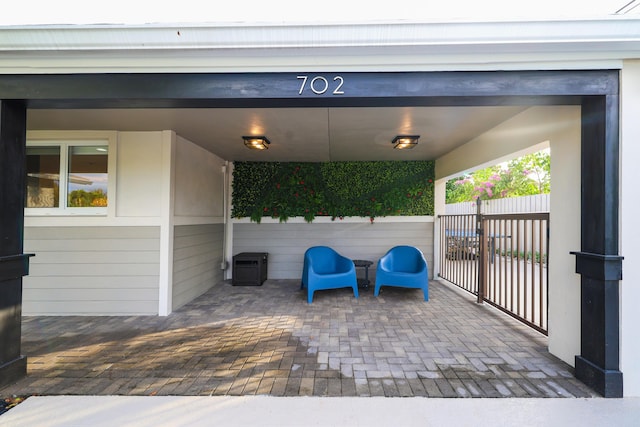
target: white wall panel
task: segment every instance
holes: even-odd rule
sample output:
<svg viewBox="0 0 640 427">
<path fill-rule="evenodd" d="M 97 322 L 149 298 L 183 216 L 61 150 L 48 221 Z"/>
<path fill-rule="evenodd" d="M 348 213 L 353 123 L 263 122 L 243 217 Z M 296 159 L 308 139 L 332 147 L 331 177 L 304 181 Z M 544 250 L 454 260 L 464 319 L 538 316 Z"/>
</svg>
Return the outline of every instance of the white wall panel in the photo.
<svg viewBox="0 0 640 427">
<path fill-rule="evenodd" d="M 353 259 L 367 259 L 375 262 L 392 247 L 398 245 L 411 245 L 419 247 L 424 253 L 429 265 L 429 273 L 432 278 L 433 250 L 433 219 L 410 222 L 375 222 L 371 224 L 367 219 L 360 222 L 342 222 L 338 220 L 330 223 L 235 223 L 233 237 L 234 255 L 243 252 L 269 252 L 268 271 L 268 279 L 295 279 L 301 277 L 303 256 L 306 249 L 312 246 L 323 245 L 330 246 L 343 255 Z M 375 277 L 375 264 L 370 271 L 370 277 Z"/>
<path fill-rule="evenodd" d="M 162 150 L 162 132 L 119 132 L 117 171 L 117 196 L 116 215 L 120 217 L 141 217 L 160 216 L 161 210 L 161 199 L 162 189 L 161 185 L 163 171 Z"/>
<path fill-rule="evenodd" d="M 176 144 L 175 175 L 175 216 L 222 217 L 224 214 L 224 205 L 223 201 L 224 189 L 224 177 L 222 169 L 224 161 L 206 150 L 178 136 Z"/>
</svg>

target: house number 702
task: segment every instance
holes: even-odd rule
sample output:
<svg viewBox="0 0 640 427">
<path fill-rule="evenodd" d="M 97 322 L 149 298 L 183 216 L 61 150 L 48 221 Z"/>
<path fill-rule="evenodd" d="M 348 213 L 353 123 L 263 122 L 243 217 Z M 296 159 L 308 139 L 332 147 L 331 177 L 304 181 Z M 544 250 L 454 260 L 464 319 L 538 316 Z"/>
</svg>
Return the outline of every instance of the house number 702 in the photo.
<svg viewBox="0 0 640 427">
<path fill-rule="evenodd" d="M 308 85 L 312 92 L 317 95 L 321 95 L 327 92 L 330 86 L 329 81 L 323 76 L 315 76 L 310 79 L 308 75 L 300 75 L 296 78 L 302 81 L 299 90 L 299 95 L 302 95 L 308 83 Z M 345 93 L 341 90 L 344 83 L 344 80 L 342 76 L 334 76 L 332 86 L 334 91 L 330 92 L 334 95 L 341 95 Z"/>
</svg>

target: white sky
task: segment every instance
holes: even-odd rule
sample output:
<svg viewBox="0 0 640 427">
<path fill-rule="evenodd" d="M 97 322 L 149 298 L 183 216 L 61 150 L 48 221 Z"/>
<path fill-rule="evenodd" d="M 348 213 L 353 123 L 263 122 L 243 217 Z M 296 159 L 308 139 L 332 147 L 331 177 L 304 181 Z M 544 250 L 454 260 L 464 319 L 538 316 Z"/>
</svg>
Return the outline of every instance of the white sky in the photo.
<svg viewBox="0 0 640 427">
<path fill-rule="evenodd" d="M 81 0 L 8 0 L 0 15 L 0 25 L 63 24 L 120 24 L 217 22 L 221 23 L 238 22 L 348 22 L 396 20 L 423 21 L 447 21 L 456 20 L 473 21 L 513 19 L 605 17 L 611 15 L 631 2 L 637 7 L 630 12 L 635 15 L 640 13 L 640 0 L 389 0 L 380 2 L 375 0 L 324 0 L 320 1 L 286 0 L 114 0 L 101 1 Z"/>
</svg>

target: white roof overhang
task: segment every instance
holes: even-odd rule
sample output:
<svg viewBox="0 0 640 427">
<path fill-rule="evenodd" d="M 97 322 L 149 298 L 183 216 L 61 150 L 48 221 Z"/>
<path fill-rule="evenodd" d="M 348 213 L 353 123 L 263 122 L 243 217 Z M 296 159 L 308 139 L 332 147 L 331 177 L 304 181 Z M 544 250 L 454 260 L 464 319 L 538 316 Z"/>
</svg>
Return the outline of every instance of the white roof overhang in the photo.
<svg viewBox="0 0 640 427">
<path fill-rule="evenodd" d="M 640 57 L 640 16 L 614 16 L 600 19 L 478 22 L 405 22 L 278 24 L 229 24 L 66 25 L 0 27 L 0 73 L 27 72 L 160 72 L 171 71 L 249 72 L 329 70 L 354 71 L 434 70 L 507 69 L 531 68 L 536 63 L 535 69 L 564 68 L 618 68 L 622 60 Z"/>
</svg>

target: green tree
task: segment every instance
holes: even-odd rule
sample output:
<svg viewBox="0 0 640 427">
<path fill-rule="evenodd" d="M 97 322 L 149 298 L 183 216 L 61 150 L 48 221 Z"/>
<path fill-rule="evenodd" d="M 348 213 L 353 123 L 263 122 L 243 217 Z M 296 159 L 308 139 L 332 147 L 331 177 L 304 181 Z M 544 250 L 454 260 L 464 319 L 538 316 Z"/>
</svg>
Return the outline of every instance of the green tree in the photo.
<svg viewBox="0 0 640 427">
<path fill-rule="evenodd" d="M 512 186 L 514 190 L 514 196 L 538 194 L 546 194 L 550 192 L 550 157 L 549 153 L 545 151 L 541 151 L 523 156 L 518 159 L 509 162 L 508 167 L 514 181 Z"/>
<path fill-rule="evenodd" d="M 550 156 L 548 151 L 544 150 L 539 152 L 528 154 L 502 165 L 494 165 L 448 181 L 446 185 L 446 203 L 455 203 L 473 201 L 479 198 L 484 200 L 550 193 Z"/>
</svg>

